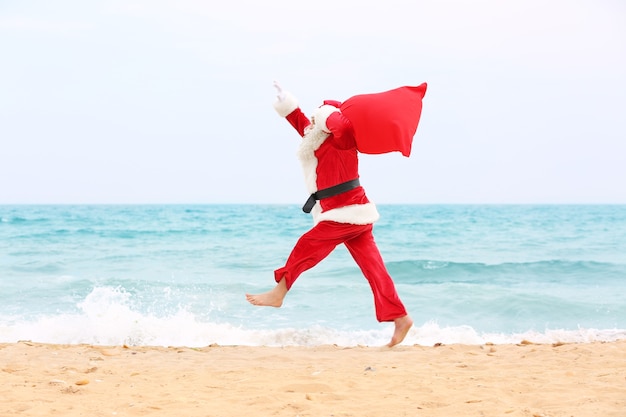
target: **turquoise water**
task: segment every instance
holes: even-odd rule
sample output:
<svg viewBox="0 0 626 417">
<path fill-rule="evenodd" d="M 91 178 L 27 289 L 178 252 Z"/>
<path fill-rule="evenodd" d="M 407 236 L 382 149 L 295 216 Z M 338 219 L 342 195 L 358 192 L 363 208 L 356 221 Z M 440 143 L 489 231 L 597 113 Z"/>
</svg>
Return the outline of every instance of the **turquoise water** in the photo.
<svg viewBox="0 0 626 417">
<path fill-rule="evenodd" d="M 255 205 L 0 206 L 0 342 L 30 341 L 68 343 L 205 346 L 212 343 L 250 345 L 379 345 L 388 342 L 392 325 L 376 323 L 369 286 L 343 246 L 319 265 L 299 278 L 281 309 L 253 307 L 245 301 L 244 293 L 265 291 L 273 286 L 273 270 L 283 264 L 297 238 L 313 224 L 297 205 Z M 415 323 L 405 344 L 460 343 L 516 343 L 525 338 L 539 343 L 626 339 L 626 206 L 524 205 L 382 205 L 374 234 L 397 288 Z"/>
</svg>

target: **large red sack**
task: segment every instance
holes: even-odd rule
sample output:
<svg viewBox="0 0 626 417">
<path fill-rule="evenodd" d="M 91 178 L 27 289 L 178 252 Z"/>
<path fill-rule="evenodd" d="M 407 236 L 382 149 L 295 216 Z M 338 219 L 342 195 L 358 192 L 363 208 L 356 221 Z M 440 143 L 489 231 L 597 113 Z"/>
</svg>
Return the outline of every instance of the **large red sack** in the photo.
<svg viewBox="0 0 626 417">
<path fill-rule="evenodd" d="M 367 154 L 380 154 L 398 151 L 408 158 L 411 152 L 412 142 L 420 120 L 422 107 L 422 101 L 428 85 L 424 83 L 418 86 L 406 86 L 380 93 L 357 95 L 350 98 L 343 102 L 340 107 L 341 112 L 352 124 L 358 151 Z"/>
</svg>

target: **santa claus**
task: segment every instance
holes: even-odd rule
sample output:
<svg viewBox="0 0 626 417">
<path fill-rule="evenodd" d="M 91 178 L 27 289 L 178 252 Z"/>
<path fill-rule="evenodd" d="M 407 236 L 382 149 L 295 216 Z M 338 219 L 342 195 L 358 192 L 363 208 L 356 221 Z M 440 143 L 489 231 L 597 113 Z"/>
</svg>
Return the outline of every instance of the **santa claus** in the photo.
<svg viewBox="0 0 626 417">
<path fill-rule="evenodd" d="M 377 320 L 381 322 L 394 322 L 395 329 L 388 346 L 393 346 L 403 341 L 413 323 L 398 295 L 394 283 L 385 266 L 372 234 L 373 224 L 380 217 L 376 207 L 367 197 L 359 181 L 358 152 L 375 154 L 397 151 L 409 157 L 413 138 L 419 122 L 426 83 L 416 87 L 403 87 L 381 93 L 355 96 L 343 102 L 327 101 L 315 111 L 310 119 L 302 112 L 295 97 L 275 84 L 278 94 L 274 107 L 278 114 L 289 122 L 303 138 L 298 151 L 309 196 L 302 210 L 313 215 L 314 226 L 298 240 L 284 266 L 274 271 L 276 286 L 270 291 L 260 294 L 246 294 L 247 299 L 252 305 L 280 307 L 287 293 L 300 275 L 317 264 L 332 252 L 337 245 L 344 244 L 360 268 L 372 290 Z"/>
</svg>

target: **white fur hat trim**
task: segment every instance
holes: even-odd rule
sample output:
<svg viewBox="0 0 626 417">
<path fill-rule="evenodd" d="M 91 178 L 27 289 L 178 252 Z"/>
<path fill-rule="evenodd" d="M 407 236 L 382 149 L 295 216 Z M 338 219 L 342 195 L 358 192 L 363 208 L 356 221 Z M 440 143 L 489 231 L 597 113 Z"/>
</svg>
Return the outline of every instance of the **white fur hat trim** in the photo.
<svg viewBox="0 0 626 417">
<path fill-rule="evenodd" d="M 314 111 L 313 116 L 315 120 L 315 125 L 323 131 L 330 134 L 330 131 L 327 126 L 326 122 L 329 116 L 333 113 L 339 111 L 338 108 L 331 105 L 322 105 Z"/>
</svg>

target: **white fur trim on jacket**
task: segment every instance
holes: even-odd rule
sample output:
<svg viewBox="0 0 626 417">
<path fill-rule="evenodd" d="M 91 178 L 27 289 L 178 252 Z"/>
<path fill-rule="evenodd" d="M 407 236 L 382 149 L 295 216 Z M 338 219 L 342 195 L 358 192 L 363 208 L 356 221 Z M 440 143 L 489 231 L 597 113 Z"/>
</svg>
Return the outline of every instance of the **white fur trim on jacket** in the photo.
<svg viewBox="0 0 626 417">
<path fill-rule="evenodd" d="M 327 126 L 326 122 L 329 116 L 333 113 L 339 111 L 339 109 L 333 106 L 329 105 L 322 105 L 314 111 L 313 116 L 315 120 L 315 125 L 319 127 L 323 131 L 330 134 L 330 131 Z"/>
<path fill-rule="evenodd" d="M 306 187 L 309 194 L 311 194 L 317 191 L 317 167 L 318 161 L 315 152 L 329 136 L 329 134 L 324 132 L 316 125 L 314 129 L 307 130 L 303 138 L 297 153 L 299 159 L 301 163 Z"/>
<path fill-rule="evenodd" d="M 322 213 L 320 204 L 318 201 L 313 208 L 311 213 L 315 224 L 317 224 L 322 221 L 334 221 L 340 223 L 356 224 L 357 225 L 373 224 L 378 220 L 380 216 L 374 203 L 351 205 L 329 210 Z"/>
<path fill-rule="evenodd" d="M 281 117 L 286 117 L 296 109 L 298 108 L 298 103 L 296 98 L 288 91 L 283 91 L 284 96 L 283 100 L 278 99 L 274 102 L 273 107 Z"/>
</svg>

